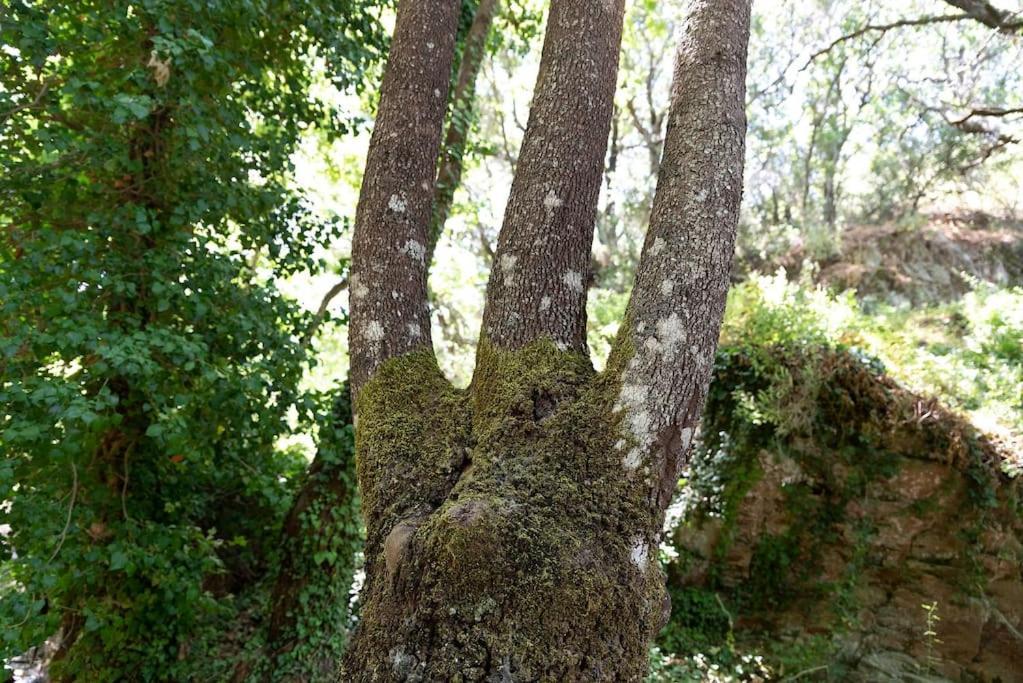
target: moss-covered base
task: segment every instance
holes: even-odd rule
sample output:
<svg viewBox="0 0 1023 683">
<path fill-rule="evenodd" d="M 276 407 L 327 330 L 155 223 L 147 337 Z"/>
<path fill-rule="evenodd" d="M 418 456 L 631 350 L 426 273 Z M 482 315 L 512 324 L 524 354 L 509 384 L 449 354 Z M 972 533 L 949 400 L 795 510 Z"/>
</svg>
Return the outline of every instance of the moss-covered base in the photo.
<svg viewBox="0 0 1023 683">
<path fill-rule="evenodd" d="M 359 395 L 358 458 L 368 530 L 366 600 L 360 625 L 345 659 L 342 680 L 463 681 L 639 680 L 646 670 L 649 640 L 665 622 L 667 601 L 651 538 L 659 522 L 638 487 L 632 486 L 614 449 L 617 429 L 612 411 L 614 392 L 593 372 L 588 360 L 543 342 L 512 353 L 483 347 L 473 386 L 463 394 L 447 388 L 429 356 L 411 356 L 391 361 Z"/>
</svg>

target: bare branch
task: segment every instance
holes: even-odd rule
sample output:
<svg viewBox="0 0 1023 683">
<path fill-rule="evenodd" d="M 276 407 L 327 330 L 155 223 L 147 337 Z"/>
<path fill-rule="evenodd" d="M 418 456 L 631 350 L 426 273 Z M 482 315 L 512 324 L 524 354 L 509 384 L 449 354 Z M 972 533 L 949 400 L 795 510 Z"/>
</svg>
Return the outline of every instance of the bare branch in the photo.
<svg viewBox="0 0 1023 683">
<path fill-rule="evenodd" d="M 951 120 L 952 125 L 958 125 L 963 124 L 975 117 L 1004 117 L 1016 114 L 1023 114 L 1023 106 L 1016 108 L 975 108 L 959 119 Z"/>
<path fill-rule="evenodd" d="M 970 18 L 1002 33 L 1012 35 L 1023 31 L 1023 20 L 1019 16 L 1020 12 L 1011 12 L 999 9 L 986 0 L 943 0 L 948 4 L 963 10 Z"/>
<path fill-rule="evenodd" d="M 868 24 L 850 33 L 835 39 L 827 46 L 813 53 L 808 59 L 801 70 L 805 70 L 815 61 L 843 43 L 850 41 L 872 32 L 879 32 L 883 34 L 891 30 L 904 27 L 913 27 L 962 21 L 973 19 L 969 14 L 951 14 L 909 19 L 904 19 L 886 24 Z"/>
<path fill-rule="evenodd" d="M 333 300 L 343 291 L 348 288 L 349 280 L 346 273 L 341 279 L 326 292 L 314 316 L 300 342 L 301 348 L 307 348 L 311 342 L 316 332 L 325 319 L 329 307 Z"/>
</svg>

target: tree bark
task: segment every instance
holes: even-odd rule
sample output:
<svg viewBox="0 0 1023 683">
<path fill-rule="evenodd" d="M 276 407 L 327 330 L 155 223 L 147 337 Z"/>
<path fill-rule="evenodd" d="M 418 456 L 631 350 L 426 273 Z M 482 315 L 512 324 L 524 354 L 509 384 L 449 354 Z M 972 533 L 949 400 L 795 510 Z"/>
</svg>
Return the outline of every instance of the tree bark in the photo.
<svg viewBox="0 0 1023 683">
<path fill-rule="evenodd" d="M 648 235 L 632 301 L 607 372 L 594 373 L 585 348 L 585 278 L 613 95 L 623 2 L 553 0 L 534 105 L 499 244 L 473 381 L 468 391 L 455 391 L 442 376 L 430 348 L 419 347 L 376 361 L 358 394 L 358 471 L 367 530 L 366 581 L 360 623 L 344 658 L 340 681 L 638 681 L 646 674 L 649 643 L 671 612 L 655 555 L 663 519 L 704 400 L 728 282 L 741 189 L 745 122 L 743 107 L 749 0 L 693 0 L 681 41 L 666 142 Z"/>
<path fill-rule="evenodd" d="M 460 3 L 456 0 L 425 2 L 401 0 L 398 5 L 394 36 L 381 88 L 381 96 L 356 214 L 350 284 L 351 305 L 350 338 L 352 391 L 357 397 L 362 385 L 385 359 L 432 346 L 427 295 L 427 253 L 435 177 L 453 59 Z"/>
<path fill-rule="evenodd" d="M 432 262 L 432 256 L 451 211 L 455 192 L 460 184 L 464 166 L 464 155 L 475 112 L 476 84 L 486 50 L 486 44 L 499 4 L 499 0 L 480 0 L 465 41 L 458 76 L 452 98 L 450 118 L 444 141 L 437 178 L 427 262 Z"/>
<path fill-rule="evenodd" d="M 491 272 L 483 321 L 483 338 L 501 348 L 518 349 L 537 339 L 548 337 L 565 349 L 586 352 L 586 293 L 597 204 L 612 115 L 622 31 L 624 0 L 609 0 L 605 2 L 552 1 L 534 98 L 499 238 L 495 267 Z"/>
<path fill-rule="evenodd" d="M 649 227 L 630 303 L 609 362 L 609 370 L 619 374 L 621 386 L 616 408 L 627 429 L 622 466 L 647 489 L 652 510 L 663 512 L 676 486 L 679 468 L 688 455 L 709 382 L 728 288 L 742 190 L 746 124 L 744 105 L 747 50 L 750 14 L 750 0 L 693 0 L 682 28 L 682 38 L 676 59 L 667 134 Z"/>
</svg>

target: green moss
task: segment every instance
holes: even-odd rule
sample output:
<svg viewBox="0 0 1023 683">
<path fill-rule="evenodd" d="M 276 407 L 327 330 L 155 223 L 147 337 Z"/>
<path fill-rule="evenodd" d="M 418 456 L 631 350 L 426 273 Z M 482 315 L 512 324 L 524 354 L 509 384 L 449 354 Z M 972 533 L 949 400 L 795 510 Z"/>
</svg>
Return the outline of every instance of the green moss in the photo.
<svg viewBox="0 0 1023 683">
<path fill-rule="evenodd" d="M 637 677 L 646 660 L 647 644 L 660 623 L 664 594 L 663 577 L 655 562 L 634 562 L 635 544 L 645 542 L 658 514 L 650 505 L 642 482 L 631 480 L 622 468 L 616 443 L 620 437 L 614 405 L 618 390 L 613 381 L 595 372 L 585 355 L 561 351 L 548 339 L 514 350 L 497 349 L 484 340 L 479 347 L 474 382 L 465 393 L 449 389 L 429 356 L 399 358 L 385 364 L 359 397 L 359 471 L 363 479 L 370 540 L 367 550 L 369 599 L 363 611 L 361 637 L 389 649 L 401 644 L 389 661 L 349 661 L 349 670 L 393 675 L 395 663 L 428 680 L 481 677 L 502 660 L 517 678 L 581 679 L 601 670 L 621 672 L 626 678 Z M 387 568 L 379 557 L 385 538 L 401 520 L 412 526 Z"/>
<path fill-rule="evenodd" d="M 389 529 L 400 519 L 422 505 L 439 505 L 468 460 L 467 448 L 470 425 L 468 398 L 465 393 L 454 389 L 443 376 L 432 353 L 424 350 L 387 361 L 361 390 L 357 398 L 356 458 L 364 514 L 375 521 L 374 528 Z"/>
</svg>

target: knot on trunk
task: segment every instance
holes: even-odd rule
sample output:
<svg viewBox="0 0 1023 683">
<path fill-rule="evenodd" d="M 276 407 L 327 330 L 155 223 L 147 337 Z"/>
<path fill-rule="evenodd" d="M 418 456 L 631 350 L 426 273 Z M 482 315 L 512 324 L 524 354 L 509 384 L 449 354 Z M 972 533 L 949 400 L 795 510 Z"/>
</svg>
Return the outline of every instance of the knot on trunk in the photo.
<svg viewBox="0 0 1023 683">
<path fill-rule="evenodd" d="M 389 578 L 393 583 L 397 576 L 398 571 L 405 559 L 408 547 L 412 538 L 422 522 L 422 517 L 402 519 L 396 524 L 388 534 L 384 542 L 384 555 L 387 572 Z"/>
</svg>

